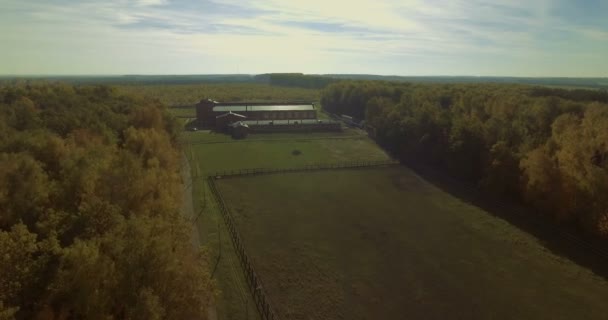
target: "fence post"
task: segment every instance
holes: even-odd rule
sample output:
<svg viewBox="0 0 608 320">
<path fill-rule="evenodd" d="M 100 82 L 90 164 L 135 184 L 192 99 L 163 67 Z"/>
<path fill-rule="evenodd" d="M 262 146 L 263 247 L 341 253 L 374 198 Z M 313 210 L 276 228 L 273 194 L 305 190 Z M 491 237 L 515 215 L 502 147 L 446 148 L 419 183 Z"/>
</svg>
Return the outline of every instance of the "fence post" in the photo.
<svg viewBox="0 0 608 320">
<path fill-rule="evenodd" d="M 352 168 L 378 166 L 383 165 L 396 164 L 399 162 L 392 160 L 350 160 L 348 161 L 333 163 L 311 163 L 305 164 L 301 167 L 281 168 L 251 168 L 233 169 L 215 172 L 214 176 L 208 176 L 208 181 L 211 193 L 215 196 L 218 204 L 218 208 L 229 231 L 234 247 L 237 252 L 237 256 L 245 274 L 246 279 L 255 300 L 258 310 L 262 316 L 263 320 L 279 319 L 274 313 L 269 301 L 266 296 L 261 283 L 248 256 L 233 219 L 214 182 L 218 176 L 252 175 L 264 173 L 284 173 L 317 170 L 325 170 L 339 168 Z"/>
<path fill-rule="evenodd" d="M 244 272 L 251 291 L 255 300 L 257 308 L 264 320 L 276 319 L 269 302 L 266 298 L 263 288 L 254 270 L 250 260 L 245 251 L 244 247 L 232 218 L 229 213 L 224 201 L 215 184 L 213 176 L 209 176 L 207 180 L 211 192 L 215 197 L 218 204 L 218 208 L 224 219 L 223 219 L 230 232 L 232 241 L 237 253 L 237 257 L 238 257 Z M 251 169 L 246 172 L 256 172 L 258 169 Z"/>
</svg>

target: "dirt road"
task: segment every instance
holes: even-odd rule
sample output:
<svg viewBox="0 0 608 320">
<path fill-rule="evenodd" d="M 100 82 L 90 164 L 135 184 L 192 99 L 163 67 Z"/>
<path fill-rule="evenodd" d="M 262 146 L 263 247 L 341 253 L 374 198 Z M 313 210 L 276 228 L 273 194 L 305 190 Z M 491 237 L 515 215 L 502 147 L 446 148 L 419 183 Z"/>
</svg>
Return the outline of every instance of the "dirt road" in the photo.
<svg viewBox="0 0 608 320">
<path fill-rule="evenodd" d="M 200 245 L 200 240 L 199 231 L 195 221 L 196 215 L 194 208 L 192 186 L 192 182 L 190 166 L 186 156 L 182 155 L 181 175 L 182 179 L 183 193 L 181 212 L 188 221 L 192 221 L 194 224 L 192 232 L 192 244 L 197 250 Z M 217 320 L 217 312 L 215 307 L 215 303 L 211 301 L 207 319 L 210 320 Z"/>
</svg>

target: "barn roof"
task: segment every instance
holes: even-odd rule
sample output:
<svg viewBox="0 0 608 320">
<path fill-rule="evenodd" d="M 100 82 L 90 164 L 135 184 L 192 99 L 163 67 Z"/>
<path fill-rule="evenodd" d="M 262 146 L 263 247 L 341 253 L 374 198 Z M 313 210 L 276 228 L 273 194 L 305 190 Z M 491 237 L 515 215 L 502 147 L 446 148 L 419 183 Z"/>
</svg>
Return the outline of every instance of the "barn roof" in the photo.
<svg viewBox="0 0 608 320">
<path fill-rule="evenodd" d="M 230 111 L 229 112 L 216 116 L 216 119 L 226 117 L 231 115 L 234 116 L 243 118 L 247 118 L 246 116 Z"/>
<path fill-rule="evenodd" d="M 245 128 L 249 128 L 249 125 L 245 123 L 242 121 L 237 121 L 239 122 L 235 122 L 228 125 L 233 128 L 241 127 Z"/>
<path fill-rule="evenodd" d="M 260 111 L 310 111 L 315 110 L 313 104 L 301 104 L 279 105 L 250 105 L 244 104 L 242 105 L 222 105 L 213 107 L 213 111 L 218 112 L 243 112 L 247 111 L 251 112 Z"/>
</svg>

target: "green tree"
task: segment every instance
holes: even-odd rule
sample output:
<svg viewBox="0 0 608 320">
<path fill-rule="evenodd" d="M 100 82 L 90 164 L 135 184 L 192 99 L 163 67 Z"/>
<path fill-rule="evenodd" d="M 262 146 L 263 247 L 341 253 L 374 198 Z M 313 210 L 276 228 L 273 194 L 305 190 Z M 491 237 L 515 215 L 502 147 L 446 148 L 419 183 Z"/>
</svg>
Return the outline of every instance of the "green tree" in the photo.
<svg viewBox="0 0 608 320">
<path fill-rule="evenodd" d="M 0 156 L 0 210 L 2 210 L 0 217 L 0 228 L 8 228 L 14 224 L 21 220 L 31 226 L 35 221 L 37 217 L 49 203 L 49 195 L 51 188 L 51 183 L 43 169 L 41 163 L 37 161 L 30 155 L 26 153 L 9 154 L 3 153 Z"/>
</svg>

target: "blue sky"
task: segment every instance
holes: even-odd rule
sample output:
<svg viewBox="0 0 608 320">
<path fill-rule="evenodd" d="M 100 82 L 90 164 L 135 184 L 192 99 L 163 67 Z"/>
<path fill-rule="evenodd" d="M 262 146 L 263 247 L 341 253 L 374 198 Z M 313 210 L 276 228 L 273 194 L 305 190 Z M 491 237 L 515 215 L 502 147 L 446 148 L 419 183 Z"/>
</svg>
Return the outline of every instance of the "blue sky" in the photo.
<svg viewBox="0 0 608 320">
<path fill-rule="evenodd" d="M 84 0 L 0 0 L 0 74 L 188 74 L 289 72 L 320 73 L 357 73 L 409 75 L 538 76 L 593 76 L 608 77 L 608 0 L 513 0 L 493 1 L 471 0 L 350 0 Z"/>
</svg>

